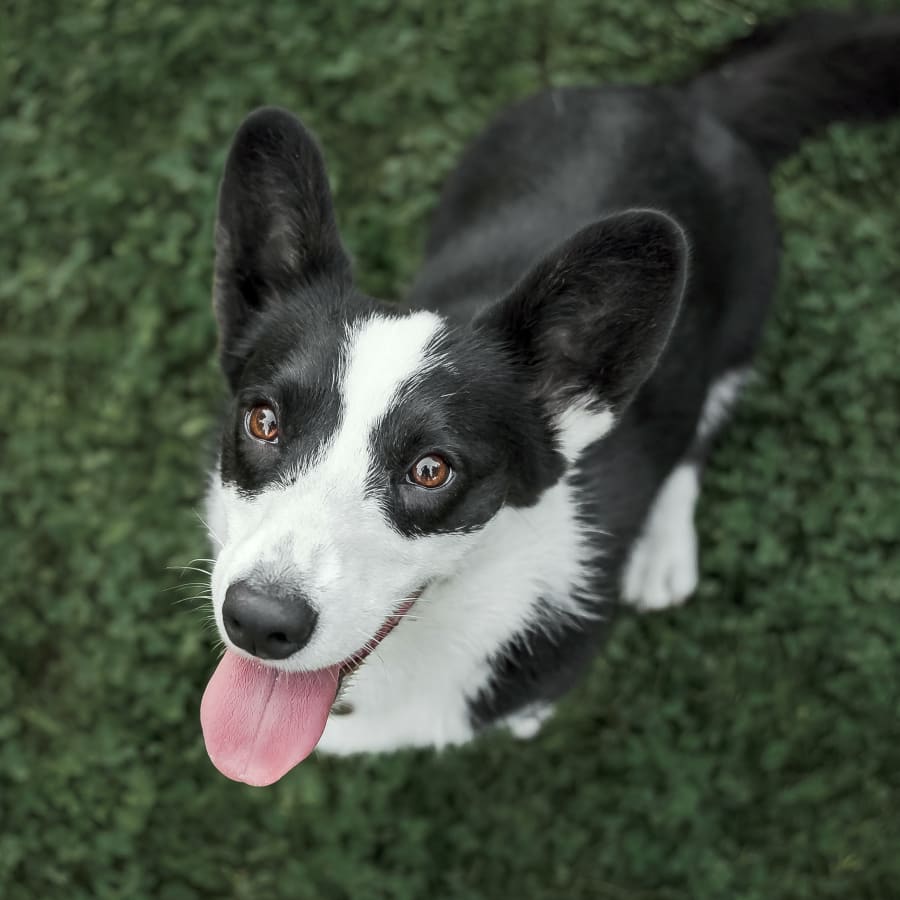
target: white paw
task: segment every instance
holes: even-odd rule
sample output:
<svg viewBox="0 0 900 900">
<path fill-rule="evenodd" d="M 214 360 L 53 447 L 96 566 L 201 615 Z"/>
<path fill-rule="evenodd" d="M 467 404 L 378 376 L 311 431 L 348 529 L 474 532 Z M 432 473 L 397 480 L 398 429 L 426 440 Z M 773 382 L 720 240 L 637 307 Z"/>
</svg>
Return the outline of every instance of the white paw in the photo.
<svg viewBox="0 0 900 900">
<path fill-rule="evenodd" d="M 642 534 L 633 547 L 624 575 L 622 589 L 625 600 L 640 610 L 658 610 L 682 604 L 695 590 L 698 583 L 698 558 L 697 539 L 694 524 L 694 511 L 699 490 L 698 473 L 692 465 L 682 465 L 675 469 L 661 488 L 650 512 Z"/>
<path fill-rule="evenodd" d="M 535 737 L 540 731 L 543 724 L 551 715 L 554 709 L 550 706 L 541 706 L 539 707 L 530 707 L 505 719 L 504 723 L 515 738 L 522 740 L 529 740 Z"/>
<path fill-rule="evenodd" d="M 626 570 L 623 587 L 624 596 L 627 602 L 644 611 L 659 610 L 682 604 L 695 592 L 698 581 L 697 541 L 693 523 L 689 523 L 682 530 L 665 532 L 649 532 L 640 538 L 634 548 Z"/>
</svg>

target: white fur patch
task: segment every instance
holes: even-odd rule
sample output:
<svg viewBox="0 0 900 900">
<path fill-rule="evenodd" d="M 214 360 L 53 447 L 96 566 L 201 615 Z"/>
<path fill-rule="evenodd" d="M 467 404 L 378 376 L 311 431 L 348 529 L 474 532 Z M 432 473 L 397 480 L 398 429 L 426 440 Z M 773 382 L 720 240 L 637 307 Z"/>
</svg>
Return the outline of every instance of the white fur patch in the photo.
<svg viewBox="0 0 900 900">
<path fill-rule="evenodd" d="M 661 487 L 650 510 L 641 535 L 636 542 L 625 570 L 622 586 L 624 600 L 642 610 L 657 610 L 679 605 L 695 592 L 699 579 L 698 548 L 694 518 L 700 485 L 700 471 L 694 464 L 685 463 L 675 468 Z M 735 369 L 718 379 L 709 389 L 697 428 L 697 439 L 703 441 L 714 435 L 721 427 L 734 405 L 741 390 L 752 375 L 748 369 Z"/>
<path fill-rule="evenodd" d="M 623 580 L 623 592 L 625 600 L 641 610 L 658 610 L 681 604 L 695 591 L 698 581 L 697 541 L 694 520 L 694 514 L 699 492 L 699 476 L 696 466 L 684 464 L 677 467 L 664 482 L 654 502 L 640 537 L 633 547 Z"/>
<path fill-rule="evenodd" d="M 528 707 L 521 711 L 507 718 L 504 723 L 514 737 L 520 740 L 530 740 L 537 736 L 544 724 L 553 714 L 553 706 L 544 704 L 537 704 Z"/>
<path fill-rule="evenodd" d="M 535 506 L 523 509 L 503 508 L 488 524 L 454 574 L 431 584 L 406 618 L 376 649 L 352 680 L 345 695 L 355 712 L 329 719 L 319 748 L 328 753 L 383 751 L 412 745 L 440 747 L 465 742 L 473 736 L 467 701 L 486 685 L 490 676 L 489 657 L 524 628 L 538 620 L 537 608 L 540 597 L 574 613 L 582 612 L 572 598 L 573 588 L 585 592 L 592 558 L 590 545 L 578 517 L 573 488 L 564 480 L 546 492 Z"/>
<path fill-rule="evenodd" d="M 569 406 L 557 419 L 560 449 L 570 464 L 575 462 L 580 455 L 586 448 L 609 432 L 615 423 L 613 413 L 607 409 L 597 409 L 592 406 L 589 399 L 586 398 Z"/>
<path fill-rule="evenodd" d="M 712 435 L 721 427 L 734 405 L 741 390 L 750 378 L 750 370 L 740 369 L 729 372 L 713 383 L 707 395 L 701 415 L 696 435 L 702 440 Z"/>
<path fill-rule="evenodd" d="M 368 471 L 368 449 L 372 429 L 397 400 L 400 389 L 428 373 L 440 362 L 440 358 L 426 358 L 426 348 L 441 328 L 442 320 L 431 312 L 418 312 L 412 315 L 393 318 L 377 316 L 349 328 L 347 343 L 347 364 L 339 387 L 344 405 L 340 428 L 328 446 L 324 462 L 346 473 L 357 470 L 362 462 Z M 363 471 L 359 484 L 364 484 L 366 475 Z"/>
</svg>

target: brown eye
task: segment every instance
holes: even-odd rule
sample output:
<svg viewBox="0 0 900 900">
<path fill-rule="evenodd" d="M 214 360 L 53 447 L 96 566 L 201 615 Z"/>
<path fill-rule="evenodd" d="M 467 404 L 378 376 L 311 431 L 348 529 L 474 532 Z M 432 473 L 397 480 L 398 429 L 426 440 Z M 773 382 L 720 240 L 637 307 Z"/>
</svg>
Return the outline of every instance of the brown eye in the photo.
<svg viewBox="0 0 900 900">
<path fill-rule="evenodd" d="M 247 414 L 245 422 L 246 429 L 250 435 L 258 440 L 272 443 L 278 440 L 278 424 L 274 411 L 268 406 L 260 405 L 252 408 Z"/>
<path fill-rule="evenodd" d="M 410 470 L 408 474 L 409 480 L 418 485 L 427 488 L 437 488 L 447 483 L 452 473 L 451 467 L 442 457 L 435 455 L 426 455 L 417 461 Z"/>
</svg>

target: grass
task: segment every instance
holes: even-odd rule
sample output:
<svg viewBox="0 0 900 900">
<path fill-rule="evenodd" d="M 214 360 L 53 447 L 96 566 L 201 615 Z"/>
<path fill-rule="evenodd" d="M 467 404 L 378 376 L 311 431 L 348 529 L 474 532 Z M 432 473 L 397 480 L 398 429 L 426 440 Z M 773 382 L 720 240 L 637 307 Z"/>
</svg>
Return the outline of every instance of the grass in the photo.
<svg viewBox="0 0 900 900">
<path fill-rule="evenodd" d="M 270 790 L 228 783 L 207 763 L 198 723 L 199 698 L 214 661 L 212 636 L 192 603 L 174 604 L 179 576 L 168 568 L 208 554 L 196 514 L 220 398 L 209 297 L 214 196 L 229 137 L 244 113 L 259 103 L 281 103 L 299 112 L 324 142 L 343 229 L 365 289 L 397 297 L 416 267 L 426 216 L 456 155 L 493 110 L 548 83 L 659 81 L 683 76 L 709 51 L 758 20 L 798 8 L 794 0 L 653 2 L 360 0 L 351 4 L 85 0 L 75 3 L 6 4 L 0 132 L 0 457 L 0 894 L 7 900 L 102 898 L 436 898 L 548 898 L 620 900 L 894 898 L 900 893 L 900 648 L 898 272 L 900 124 L 833 129 L 779 169 L 775 182 L 786 247 L 780 296 L 753 384 L 713 462 L 701 505 L 702 585 L 689 608 L 657 617 L 626 617 L 587 678 L 537 740 L 524 745 L 498 734 L 462 750 L 346 760 L 312 759 Z"/>
</svg>

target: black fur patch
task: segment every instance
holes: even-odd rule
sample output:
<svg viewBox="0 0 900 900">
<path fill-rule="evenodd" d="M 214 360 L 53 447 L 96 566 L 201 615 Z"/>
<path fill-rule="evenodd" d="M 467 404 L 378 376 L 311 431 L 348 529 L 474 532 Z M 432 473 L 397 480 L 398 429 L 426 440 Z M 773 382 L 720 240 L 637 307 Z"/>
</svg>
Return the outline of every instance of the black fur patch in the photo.
<svg viewBox="0 0 900 900">
<path fill-rule="evenodd" d="M 504 300 L 492 306 L 476 320 L 477 325 L 510 348 L 522 366 L 528 370 L 544 403 L 572 401 L 589 394 L 617 413 L 622 410 L 653 369 L 668 340 L 679 309 L 685 281 L 687 249 L 682 229 L 668 216 L 648 210 L 636 210 L 608 217 L 580 230 L 529 270 Z"/>
<path fill-rule="evenodd" d="M 442 335 L 429 354 L 438 354 L 442 362 L 422 376 L 414 376 L 410 383 L 399 391 L 400 400 L 378 423 L 371 436 L 374 464 L 369 480 L 369 491 L 380 499 L 391 524 L 407 536 L 469 530 L 481 528 L 503 505 L 530 506 L 563 475 L 566 464 L 556 448 L 554 431 L 539 403 L 530 394 L 528 386 L 497 345 L 462 327 Z M 455 474 L 446 486 L 431 490 L 409 483 L 405 475 L 416 460 L 431 452 L 446 457 Z"/>
<path fill-rule="evenodd" d="M 286 305 L 300 288 L 340 296 L 351 284 L 350 262 L 340 242 L 323 157 L 314 139 L 291 113 L 276 108 L 263 108 L 249 115 L 238 131 L 231 146 L 219 192 L 218 218 L 216 228 L 215 303 L 220 335 L 220 357 L 226 377 L 234 388 L 247 352 L 247 332 L 252 332 L 257 314 L 274 305 Z"/>
<path fill-rule="evenodd" d="M 236 342 L 243 360 L 222 434 L 221 476 L 224 482 L 235 484 L 243 494 L 253 494 L 305 467 L 336 430 L 341 419 L 341 397 L 338 385 L 343 362 L 342 350 L 350 323 L 373 312 L 373 303 L 366 298 L 347 295 L 322 296 L 320 291 L 308 289 L 295 293 L 288 302 L 270 307 L 256 315 L 253 328 Z M 278 420 L 279 438 L 276 444 L 261 443 L 246 433 L 244 421 L 247 409 L 261 403 L 274 407 Z"/>
<path fill-rule="evenodd" d="M 477 695 L 469 700 L 469 711 L 472 724 L 477 731 L 534 704 L 553 703 L 573 687 L 585 673 L 611 623 L 611 607 L 607 618 L 588 619 L 565 614 L 551 608 L 546 601 L 540 600 L 534 624 L 514 637 L 491 657 L 491 678 Z"/>
</svg>

